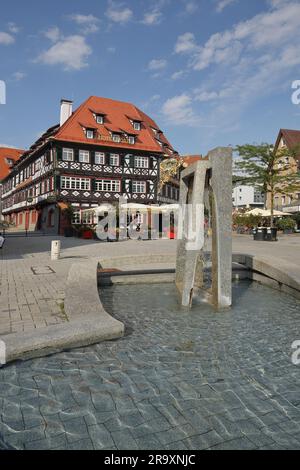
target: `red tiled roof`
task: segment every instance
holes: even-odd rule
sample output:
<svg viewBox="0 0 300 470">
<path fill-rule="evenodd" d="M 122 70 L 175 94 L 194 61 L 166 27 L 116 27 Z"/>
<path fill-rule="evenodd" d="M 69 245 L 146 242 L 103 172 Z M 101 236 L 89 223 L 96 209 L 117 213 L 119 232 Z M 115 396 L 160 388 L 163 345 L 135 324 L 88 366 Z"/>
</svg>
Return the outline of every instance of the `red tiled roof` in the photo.
<svg viewBox="0 0 300 470">
<path fill-rule="evenodd" d="M 115 147 L 121 147 L 139 150 L 154 151 L 152 152 L 166 153 L 164 148 L 160 147 L 151 128 L 158 128 L 157 124 L 147 115 L 132 104 L 106 98 L 91 96 L 77 108 L 70 118 L 60 127 L 53 137 L 55 140 L 68 141 Z M 130 119 L 142 122 L 141 128 L 134 145 L 130 144 L 124 139 L 119 143 L 113 142 L 108 128 L 112 129 L 116 132 L 118 128 L 121 133 L 125 131 L 129 134 L 134 132 Z M 95 139 L 87 139 L 81 123 L 90 124 L 92 127 L 97 129 L 97 135 Z M 98 113 L 105 115 L 104 124 L 97 124 L 92 114 L 96 110 L 102 110 Z M 173 151 L 173 148 L 163 134 L 160 134 L 159 140 L 166 145 Z"/>
<path fill-rule="evenodd" d="M 204 159 L 201 155 L 186 155 L 181 157 L 184 161 L 184 166 L 188 166 L 196 162 L 197 161 Z"/>
<path fill-rule="evenodd" d="M 10 167 L 6 160 L 7 158 L 13 160 L 15 163 L 24 152 L 24 150 L 12 148 L 2 147 L 0 147 L 0 181 L 4 179 L 9 173 L 10 171 Z"/>
<path fill-rule="evenodd" d="M 276 150 L 278 146 L 282 137 L 283 137 L 288 148 L 291 150 L 296 147 L 300 145 L 300 130 L 299 130 L 280 129 L 275 146 Z"/>
</svg>

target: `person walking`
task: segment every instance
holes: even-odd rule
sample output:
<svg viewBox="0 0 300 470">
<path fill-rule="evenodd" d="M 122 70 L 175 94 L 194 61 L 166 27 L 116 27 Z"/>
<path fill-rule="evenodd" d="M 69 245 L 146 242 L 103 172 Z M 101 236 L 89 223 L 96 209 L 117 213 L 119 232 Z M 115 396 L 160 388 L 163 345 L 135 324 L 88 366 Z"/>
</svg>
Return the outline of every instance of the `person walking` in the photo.
<svg viewBox="0 0 300 470">
<path fill-rule="evenodd" d="M 1 250 L 4 244 L 5 240 L 5 239 L 2 235 L 2 233 L 0 233 L 0 248 Z"/>
</svg>

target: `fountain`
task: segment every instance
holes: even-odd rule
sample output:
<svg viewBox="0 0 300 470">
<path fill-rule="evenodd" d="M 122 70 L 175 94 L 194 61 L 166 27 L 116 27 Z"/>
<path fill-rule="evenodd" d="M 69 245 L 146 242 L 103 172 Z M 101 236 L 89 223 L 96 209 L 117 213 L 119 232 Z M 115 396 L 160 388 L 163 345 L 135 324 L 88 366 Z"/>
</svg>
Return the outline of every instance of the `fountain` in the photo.
<svg viewBox="0 0 300 470">
<path fill-rule="evenodd" d="M 182 172 L 180 186 L 180 196 L 181 216 L 179 222 L 175 283 L 180 295 L 181 306 L 191 307 L 195 290 L 204 289 L 203 275 L 204 265 L 204 206 L 210 210 L 212 223 L 212 278 L 211 303 L 218 309 L 230 307 L 232 302 L 231 286 L 232 274 L 232 242 L 231 237 L 232 195 L 232 150 L 228 148 L 218 148 L 209 152 L 207 159 L 195 163 Z"/>
</svg>

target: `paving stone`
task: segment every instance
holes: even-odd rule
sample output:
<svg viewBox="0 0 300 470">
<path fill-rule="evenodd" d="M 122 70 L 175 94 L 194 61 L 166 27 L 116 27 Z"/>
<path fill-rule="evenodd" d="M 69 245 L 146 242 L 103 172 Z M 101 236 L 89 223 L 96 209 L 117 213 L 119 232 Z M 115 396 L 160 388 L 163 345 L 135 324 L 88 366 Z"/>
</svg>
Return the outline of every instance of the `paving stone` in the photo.
<svg viewBox="0 0 300 470">
<path fill-rule="evenodd" d="M 224 442 L 216 445 L 211 448 L 214 450 L 253 450 L 257 448 L 259 446 L 257 446 L 248 439 L 245 437 L 241 438 L 240 438 Z"/>
<path fill-rule="evenodd" d="M 138 445 L 136 441 L 132 436 L 129 430 L 125 431 L 126 430 L 122 431 L 115 431 L 111 432 L 111 436 L 114 442 L 117 449 L 120 450 L 138 450 Z"/>
<path fill-rule="evenodd" d="M 295 338 L 300 337 L 300 302 L 279 293 L 257 285 L 247 283 L 234 290 L 239 308 L 219 315 L 205 309 L 194 315 L 177 315 L 163 308 L 155 286 L 146 288 L 152 309 L 143 307 L 144 295 L 136 296 L 136 286 L 126 286 L 125 295 L 123 286 L 113 286 L 114 302 L 104 299 L 115 317 L 126 323 L 127 333 L 120 341 L 110 341 L 72 351 L 68 351 L 48 357 L 12 364 L 0 369 L 0 435 L 5 445 L 19 448 L 46 448 L 64 449 L 77 448 L 115 450 L 125 448 L 183 450 L 196 448 L 211 449 L 300 449 L 300 404 L 298 391 L 300 386 L 299 371 L 290 361 L 290 346 Z M 40 262 L 34 254 L 30 258 L 2 259 L 0 265 L 0 282 L 5 283 L 5 291 L 0 285 L 0 335 L 9 317 L 9 328 L 26 328 L 35 323 L 57 321 L 57 312 L 53 299 L 63 300 L 67 272 L 74 259 L 58 262 L 50 281 L 30 280 L 30 266 L 47 266 L 45 246 L 37 240 L 42 246 Z M 90 256 L 105 256 L 113 248 L 91 243 L 80 244 L 80 252 Z M 67 250 L 69 256 L 76 256 L 77 250 L 72 244 L 82 242 L 63 240 L 71 245 Z M 129 242 L 126 247 L 132 254 L 145 250 L 145 246 L 135 247 Z M 124 295 L 135 299 L 136 305 L 127 310 Z M 286 244 L 285 249 L 294 258 L 300 250 Z M 170 285 L 164 286 L 165 297 L 170 298 Z M 113 252 L 124 253 L 118 244 L 114 244 Z M 248 249 L 259 250 L 258 245 L 249 244 Z M 249 308 L 252 304 L 258 307 L 249 314 Z M 280 241 L 276 247 L 276 257 L 280 252 Z M 265 295 L 271 304 L 265 306 Z"/>
<path fill-rule="evenodd" d="M 107 449 L 108 447 L 115 446 L 115 444 L 109 432 L 104 426 L 105 425 L 98 424 L 97 425 L 93 425 L 88 427 L 88 432 L 91 439 L 96 450 L 97 449 Z"/>
<path fill-rule="evenodd" d="M 160 443 L 156 436 L 153 434 L 154 435 L 149 435 L 142 437 L 137 437 L 135 440 L 137 444 L 139 449 L 144 450 L 163 450 L 164 446 Z"/>
</svg>

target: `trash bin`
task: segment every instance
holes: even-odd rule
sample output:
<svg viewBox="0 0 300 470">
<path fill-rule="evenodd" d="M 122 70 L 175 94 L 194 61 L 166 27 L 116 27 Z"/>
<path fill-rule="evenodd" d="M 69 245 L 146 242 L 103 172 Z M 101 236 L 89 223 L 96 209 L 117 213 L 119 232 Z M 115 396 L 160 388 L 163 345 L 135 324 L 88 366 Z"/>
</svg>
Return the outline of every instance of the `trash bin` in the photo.
<svg viewBox="0 0 300 470">
<path fill-rule="evenodd" d="M 265 239 L 265 233 L 266 229 L 262 227 L 258 227 L 253 229 L 254 240 L 257 241 L 264 241 Z"/>
<path fill-rule="evenodd" d="M 266 240 L 269 241 L 277 241 L 277 228 L 273 228 L 269 227 L 267 229 L 267 235 Z"/>
</svg>

